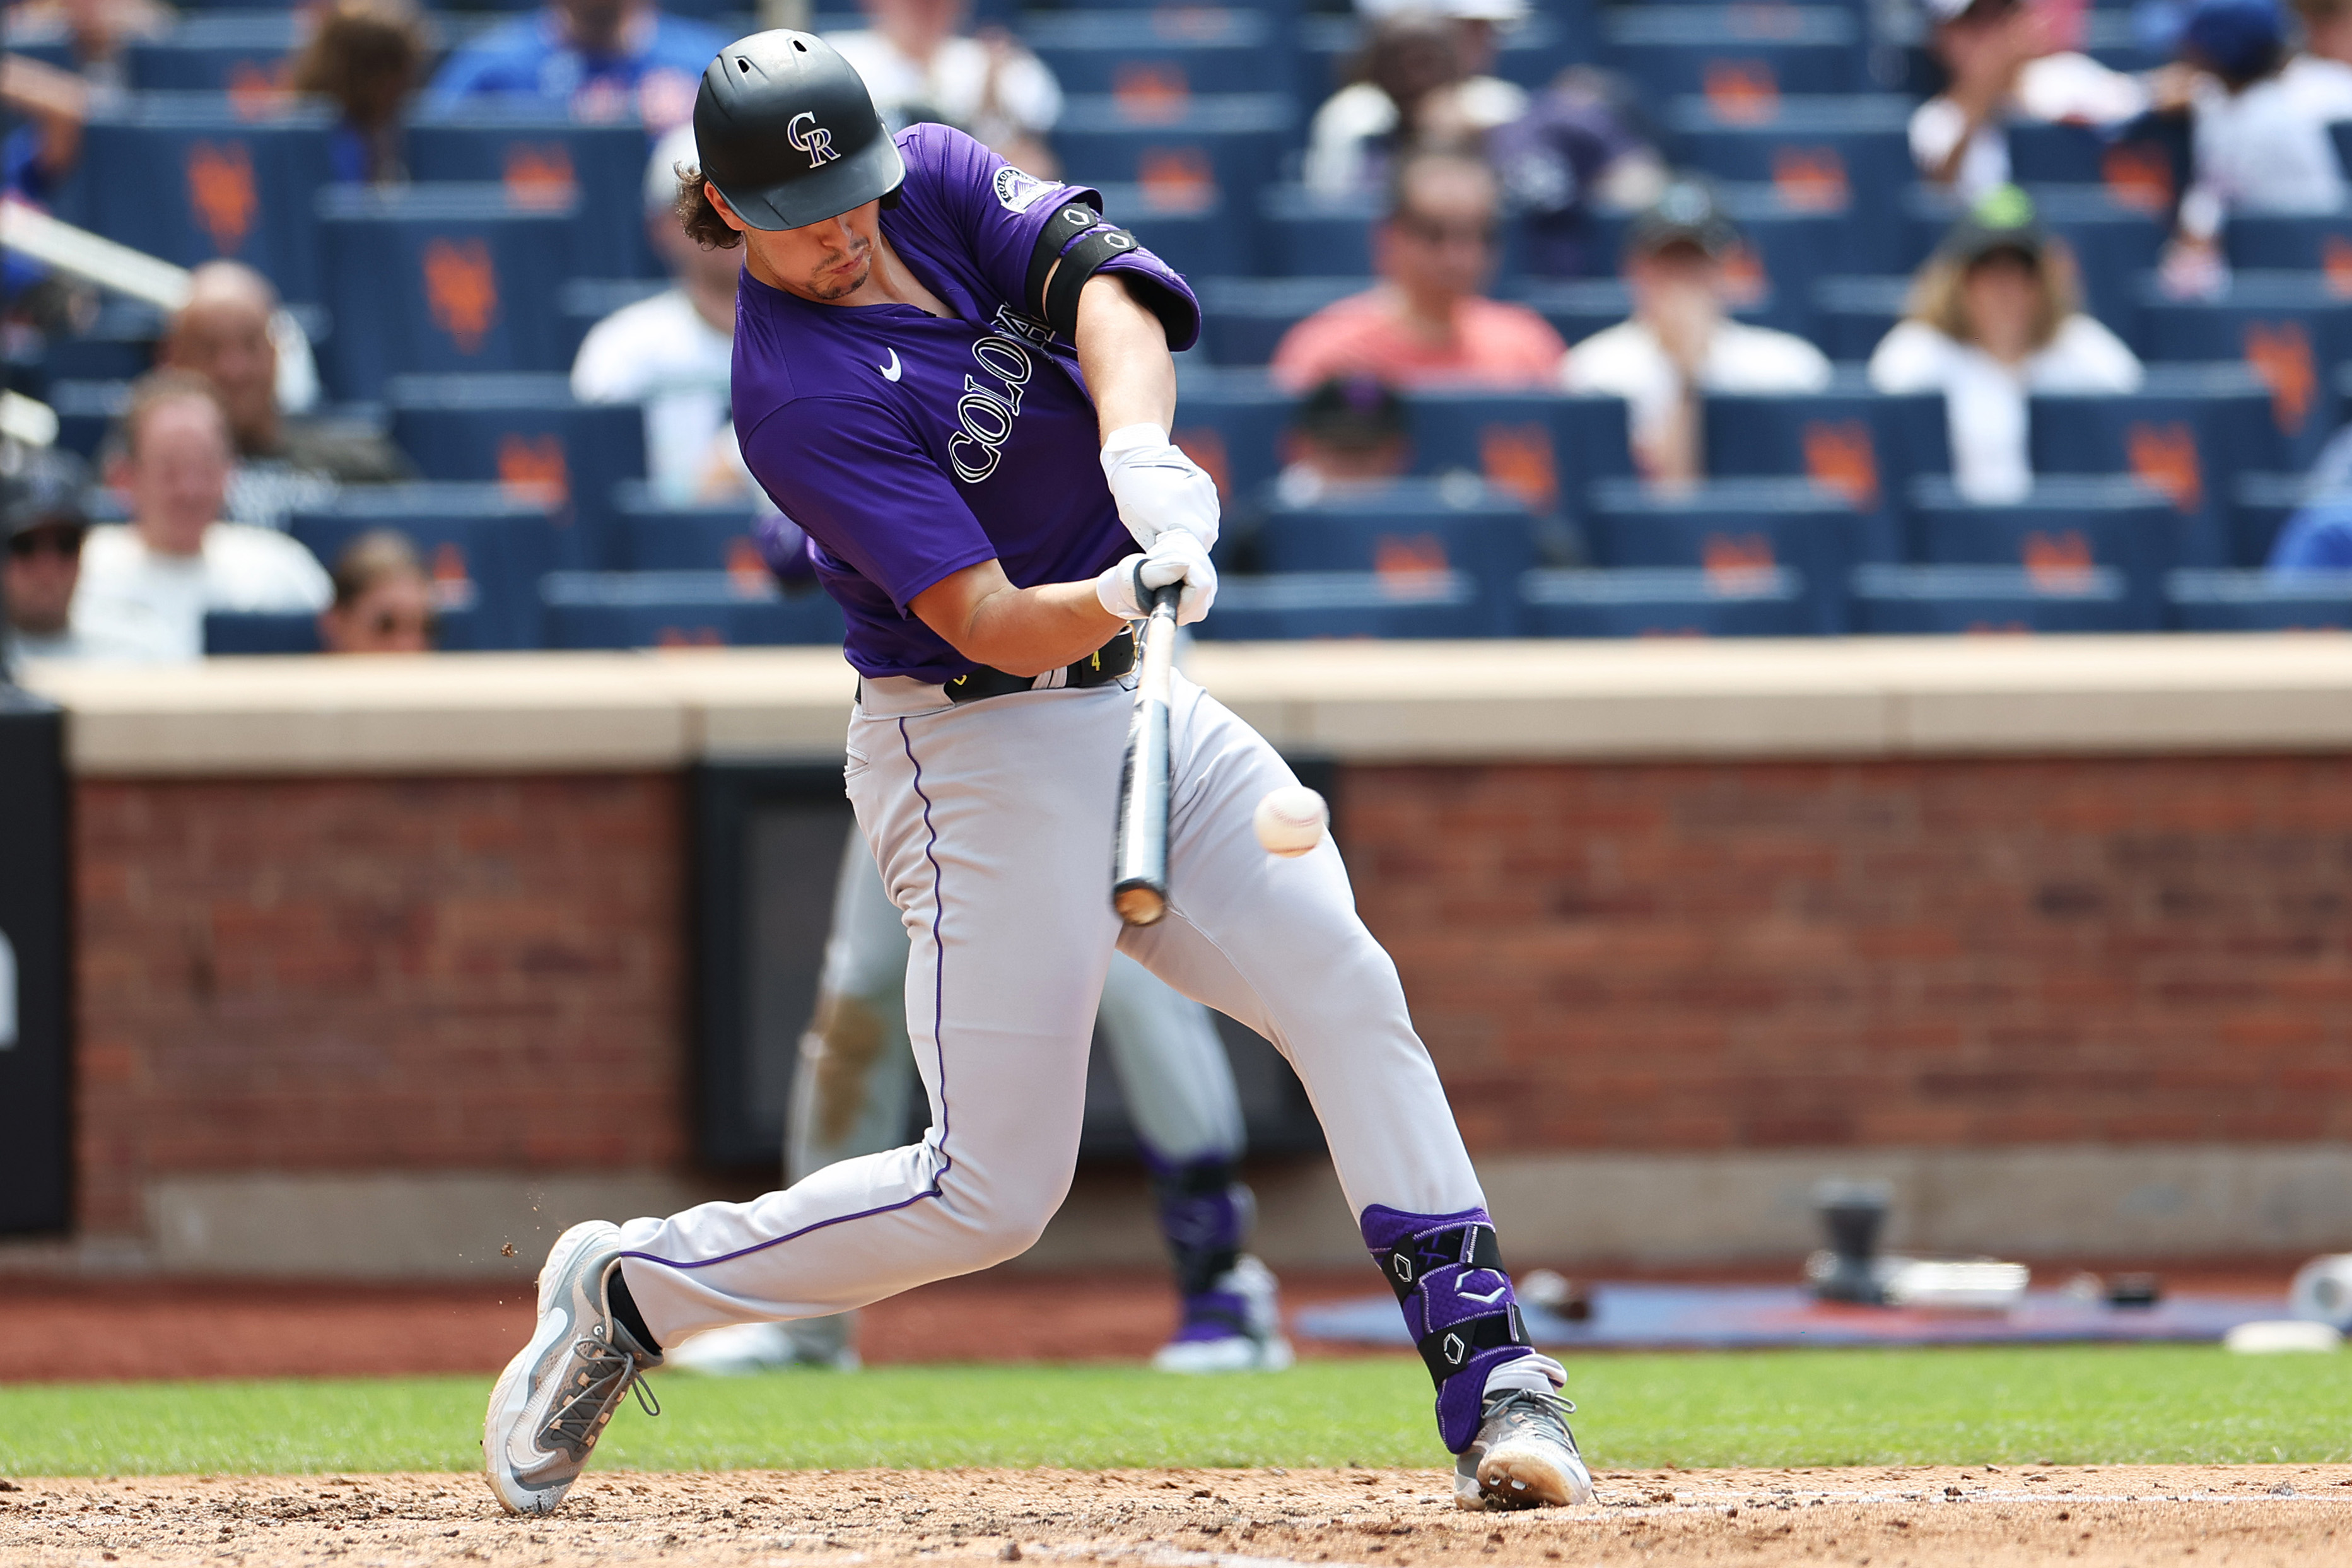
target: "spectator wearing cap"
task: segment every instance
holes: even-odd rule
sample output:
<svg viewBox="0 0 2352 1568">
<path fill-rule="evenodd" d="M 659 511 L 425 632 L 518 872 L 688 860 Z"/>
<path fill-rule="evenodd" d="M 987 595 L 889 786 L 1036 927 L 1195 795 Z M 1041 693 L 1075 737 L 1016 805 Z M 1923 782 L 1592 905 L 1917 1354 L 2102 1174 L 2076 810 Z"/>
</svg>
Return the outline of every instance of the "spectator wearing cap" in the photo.
<svg viewBox="0 0 2352 1568">
<path fill-rule="evenodd" d="M 1628 401 L 1633 456 L 1643 475 L 1654 481 L 1682 484 L 1703 477 L 1699 402 L 1704 393 L 1793 393 L 1821 390 L 1832 380 L 1831 364 L 1815 346 L 1790 334 L 1730 320 L 1725 260 L 1738 246 L 1738 235 L 1705 184 L 1679 180 L 1630 226 L 1622 270 L 1632 296 L 1632 316 L 1574 346 L 1566 358 L 1562 378 L 1569 390 L 1617 395 Z"/>
<path fill-rule="evenodd" d="M 2304 29 L 2304 47 L 2284 68 L 2281 79 L 2299 109 L 2316 121 L 2352 120 L 2352 0 L 2294 0 Z"/>
<path fill-rule="evenodd" d="M 1361 5 L 1370 24 L 1364 47 L 1349 68 L 1350 79 L 1319 107 L 1311 121 L 1301 179 L 1309 188 L 1330 196 L 1378 192 L 1386 179 L 1391 161 L 1417 144 L 1464 145 L 1525 116 L 1530 101 L 1525 89 L 1490 75 L 1498 27 L 1516 24 L 1528 15 L 1524 0 L 1433 0 L 1427 4 Z"/>
<path fill-rule="evenodd" d="M 730 37 L 703 23 L 667 15 L 651 0 L 550 0 L 539 9 L 493 28 L 454 51 L 433 79 L 426 95 L 427 107 L 441 110 L 479 97 L 534 100 L 564 107 L 579 119 L 603 121 L 636 116 L 656 132 L 689 121 L 702 73 Z"/>
<path fill-rule="evenodd" d="M 1333 376 L 1370 375 L 1406 389 L 1438 386 L 1524 389 L 1554 383 L 1565 345 L 1548 322 L 1527 307 L 1491 300 L 1482 293 L 1495 260 L 1500 195 L 1494 173 L 1483 161 L 1463 153 L 1423 151 L 1408 155 L 1394 170 L 1389 214 L 1374 230 L 1374 265 L 1381 280 L 1370 289 L 1335 302 L 1294 326 L 1278 344 L 1270 366 L 1271 378 L 1285 390 L 1300 393 Z"/>
<path fill-rule="evenodd" d="M 327 574 L 308 551 L 280 531 L 221 520 L 235 454 L 228 420 L 210 383 L 184 370 L 153 372 L 134 384 L 121 424 L 120 448 L 107 477 L 129 503 L 131 523 L 92 529 L 85 548 L 75 610 L 76 625 L 114 640 L 141 642 L 158 661 L 187 661 L 202 657 L 202 623 L 206 611 L 315 612 L 330 604 L 333 594 Z"/>
<path fill-rule="evenodd" d="M 1049 178 L 1057 167 L 1044 140 L 1062 113 L 1062 92 L 1051 70 L 1001 26 L 969 36 L 970 0 L 861 0 L 869 26 L 826 34 L 826 37 L 864 79 L 885 122 L 894 132 L 922 121 L 956 125 L 1027 173 Z"/>
<path fill-rule="evenodd" d="M 333 601 L 317 618 L 322 650 L 336 654 L 431 652 L 437 647 L 438 622 L 432 580 L 409 537 L 396 530 L 375 530 L 354 537 L 338 554 L 331 574 Z"/>
<path fill-rule="evenodd" d="M 322 98 L 333 105 L 341 117 L 330 142 L 334 178 L 343 184 L 393 184 L 407 177 L 401 153 L 403 110 L 420 81 L 428 47 L 423 26 L 408 0 L 335 0 L 318 14 L 313 31 L 290 67 L 290 84 L 295 92 Z"/>
<path fill-rule="evenodd" d="M 643 406 L 648 479 L 656 495 L 671 504 L 749 498 L 750 483 L 736 447 L 730 422 L 730 381 L 739 251 L 706 248 L 687 237 L 675 208 L 679 196 L 678 168 L 699 166 L 691 125 L 677 127 L 659 139 L 646 169 L 643 195 L 648 237 L 673 279 L 668 289 L 619 310 L 597 323 L 584 338 L 571 374 L 573 394 L 586 403 L 637 403 Z"/>
<path fill-rule="evenodd" d="M 2070 47 L 2069 31 L 2080 29 L 2079 7 L 2042 0 L 1920 0 L 1932 29 L 1932 48 L 1950 77 L 1945 90 L 1920 106 L 1910 120 L 1909 139 L 1915 163 L 1926 179 L 1948 186 L 1966 203 L 2011 181 L 2005 124 L 2016 121 L 2111 124 L 2131 119 L 2148 108 L 2147 92 L 2136 78 L 2113 70 Z"/>
<path fill-rule="evenodd" d="M 1610 264 L 1607 250 L 1594 247 L 1596 215 L 1638 212 L 1654 203 L 1669 180 L 1667 168 L 1655 148 L 1638 129 L 1638 111 L 1613 81 L 1586 68 L 1570 68 L 1538 98 L 1525 116 L 1492 133 L 1487 144 L 1522 230 L 1525 260 L 1529 271 L 1550 277 L 1581 277 Z"/>
<path fill-rule="evenodd" d="M 327 503 L 341 485 L 398 482 L 415 477 L 409 460 L 380 433 L 359 423 L 291 415 L 281 406 L 285 355 L 277 291 L 260 273 L 239 262 L 221 260 L 203 264 L 191 272 L 189 299 L 171 318 L 158 353 L 160 363 L 200 376 L 210 384 L 227 416 L 238 466 L 232 479 L 226 513 L 232 521 L 281 528 L 290 510 Z M 296 351 L 307 367 L 307 343 Z"/>
<path fill-rule="evenodd" d="M 2039 227 L 2030 198 L 2011 185 L 1985 197 L 1956 226 L 1916 279 L 1906 317 L 1878 345 L 1868 366 L 1873 387 L 1890 394 L 1941 392 L 1946 399 L 1955 487 L 1970 500 L 1999 502 L 2021 500 L 2032 487 L 2028 439 L 2028 397 L 2035 393 L 2128 393 L 2142 384 L 2142 366 L 2131 351 L 2101 323 L 2079 310 L 2079 289 L 2070 257 Z"/>
<path fill-rule="evenodd" d="M 153 657 L 154 638 L 126 636 L 122 629 L 76 624 L 72 614 L 89 521 L 85 501 L 89 476 L 78 458 L 59 450 L 32 449 L 15 472 L 0 477 L 0 489 L 5 489 L 5 576 L 0 593 L 6 613 L 7 653 L 14 658 L 49 660 L 138 660 Z"/>
<path fill-rule="evenodd" d="M 1411 457 L 1406 405 L 1397 391 L 1367 374 L 1330 378 L 1315 387 L 1300 404 L 1283 439 L 1285 466 L 1276 481 L 1276 496 L 1285 506 L 1303 506 L 1335 494 L 1361 493 L 1384 487 L 1405 473 Z"/>
</svg>

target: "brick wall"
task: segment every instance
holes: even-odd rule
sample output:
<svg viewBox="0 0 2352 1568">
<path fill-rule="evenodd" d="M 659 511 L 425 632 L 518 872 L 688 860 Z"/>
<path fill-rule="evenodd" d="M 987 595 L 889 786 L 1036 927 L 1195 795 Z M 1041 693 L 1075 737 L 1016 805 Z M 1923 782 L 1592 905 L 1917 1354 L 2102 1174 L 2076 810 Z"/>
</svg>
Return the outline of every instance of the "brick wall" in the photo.
<svg viewBox="0 0 2352 1568">
<path fill-rule="evenodd" d="M 1915 763 L 1350 769 L 1345 778 L 1341 824 L 1364 915 L 1393 952 L 1474 1150 L 1693 1150 L 2204 1141 L 2262 1142 L 2352 1138 L 2352 759 L 2237 758 Z"/>
<path fill-rule="evenodd" d="M 557 778 L 226 782 L 83 782 L 76 794 L 80 1220 L 86 1230 L 136 1231 L 143 1181 L 163 1173 L 646 1168 L 677 1164 L 688 1152 L 680 938 L 684 833 L 677 780 L 586 775 Z"/>
</svg>

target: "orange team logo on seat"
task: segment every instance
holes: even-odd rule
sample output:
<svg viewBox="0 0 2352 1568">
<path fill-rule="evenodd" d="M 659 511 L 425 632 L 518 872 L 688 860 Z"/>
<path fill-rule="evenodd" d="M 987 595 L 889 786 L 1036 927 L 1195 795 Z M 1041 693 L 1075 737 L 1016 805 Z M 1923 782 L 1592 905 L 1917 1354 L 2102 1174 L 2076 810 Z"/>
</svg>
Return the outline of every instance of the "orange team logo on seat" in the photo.
<svg viewBox="0 0 2352 1568">
<path fill-rule="evenodd" d="M 435 549 L 432 560 L 433 596 L 436 605 L 444 608 L 464 607 L 472 602 L 473 587 L 465 554 L 461 547 L 453 542 L 444 542 Z"/>
<path fill-rule="evenodd" d="M 209 236 L 217 253 L 228 256 L 237 251 L 251 230 L 259 205 L 249 147 L 240 141 L 218 144 L 199 141 L 189 147 L 186 163 L 189 200 L 194 216 Z"/>
<path fill-rule="evenodd" d="M 2135 420 L 2126 431 L 2126 458 L 2131 473 L 2143 483 L 2165 495 L 2180 512 L 2195 512 L 2203 505 L 2201 467 L 2192 429 L 2187 423 L 2176 421 L 2162 425 Z"/>
<path fill-rule="evenodd" d="M 1838 493 L 1859 510 L 1874 510 L 1880 499 L 1880 483 L 1874 442 L 1868 423 L 1859 418 L 1838 421 L 1821 419 L 1807 421 L 1801 437 L 1807 473 L 1815 484 Z"/>
<path fill-rule="evenodd" d="M 719 629 L 713 626 L 688 628 L 664 626 L 656 636 L 656 647 L 671 649 L 725 647 L 725 639 Z"/>
<path fill-rule="evenodd" d="M 558 504 L 569 499 L 567 456 L 561 438 L 552 433 L 532 437 L 511 432 L 501 437 L 497 454 L 499 483 L 505 491 L 518 498 Z"/>
<path fill-rule="evenodd" d="M 2352 240 L 2337 234 L 2326 237 L 2322 258 L 2323 275 L 2329 291 L 2338 297 L 2352 298 Z"/>
<path fill-rule="evenodd" d="M 1789 206 L 1810 211 L 1835 210 L 1849 205 L 1851 189 L 1843 159 L 1835 147 L 1780 147 L 1773 153 L 1773 183 L 1780 196 Z"/>
<path fill-rule="evenodd" d="M 2102 176 L 2111 196 L 2119 204 L 2141 211 L 2168 210 L 2175 197 L 2175 180 L 2170 160 L 2159 147 L 2126 142 L 2106 149 L 2102 157 Z"/>
<path fill-rule="evenodd" d="M 231 109 L 241 119 L 256 121 L 280 111 L 291 95 L 288 83 L 289 63 L 284 60 L 272 65 L 252 60 L 239 60 L 231 68 L 226 90 Z"/>
<path fill-rule="evenodd" d="M 725 568 L 732 587 L 736 592 L 747 595 L 764 595 L 773 582 L 766 563 L 754 540 L 740 536 L 729 541 Z"/>
<path fill-rule="evenodd" d="M 1709 534 L 1702 545 L 1702 563 L 1711 587 L 1718 591 L 1738 592 L 1757 589 L 1768 584 L 1777 565 L 1771 540 L 1761 532 L 1742 535 Z"/>
<path fill-rule="evenodd" d="M 1443 540 L 1432 533 L 1410 536 L 1383 534 L 1376 541 L 1374 570 L 1384 591 L 1396 595 L 1426 592 L 1440 584 L 1451 566 Z"/>
<path fill-rule="evenodd" d="M 436 237 L 425 247 L 423 268 L 427 300 L 434 321 L 449 334 L 460 353 L 471 354 L 478 352 L 498 312 L 499 300 L 495 268 L 487 243 L 481 238 L 453 239 Z"/>
<path fill-rule="evenodd" d="M 1215 203 L 1218 195 L 1218 182 L 1205 152 L 1199 147 L 1148 148 L 1139 156 L 1138 180 L 1149 205 L 1162 212 L 1199 211 Z"/>
<path fill-rule="evenodd" d="M 1710 110 L 1718 121 L 1731 124 L 1765 124 L 1777 117 L 1780 97 L 1776 76 L 1768 61 L 1753 60 L 1709 60 L 1704 70 L 1703 91 Z"/>
<path fill-rule="evenodd" d="M 1181 64 L 1131 62 L 1121 65 L 1114 75 L 1113 100 L 1122 118 L 1135 123 L 1163 124 L 1181 120 L 1189 108 L 1190 84 Z"/>
<path fill-rule="evenodd" d="M 2030 531 L 2021 543 L 2021 560 L 2030 579 L 2037 588 L 2072 590 L 2087 586 L 2095 564 L 2089 542 L 2079 531 L 2066 530 L 2053 533 Z"/>
<path fill-rule="evenodd" d="M 509 200 L 518 207 L 537 211 L 558 209 L 570 204 L 577 191 L 577 181 L 568 147 L 562 143 L 513 143 L 506 149 L 502 179 Z"/>
<path fill-rule="evenodd" d="M 1233 505 L 1228 452 L 1220 432 L 1209 427 L 1195 427 L 1173 432 L 1171 442 L 1211 477 L 1223 505 Z"/>
<path fill-rule="evenodd" d="M 2318 380 L 2311 341 L 2302 321 L 2288 321 L 2273 323 L 2248 322 L 2244 331 L 2245 360 L 2271 391 L 2274 421 L 2282 433 L 2299 434 L 2314 411 L 2318 394 Z"/>
<path fill-rule="evenodd" d="M 1541 424 L 1507 425 L 1486 425 L 1480 432 L 1480 460 L 1487 479 L 1538 514 L 1550 513 L 1558 503 L 1559 485 L 1555 457 L 1549 433 Z"/>
<path fill-rule="evenodd" d="M 1722 274 L 1725 295 L 1734 309 L 1750 308 L 1760 304 L 1768 296 L 1770 285 L 1768 272 L 1758 251 L 1743 243 L 1733 247 L 1723 258 Z"/>
</svg>

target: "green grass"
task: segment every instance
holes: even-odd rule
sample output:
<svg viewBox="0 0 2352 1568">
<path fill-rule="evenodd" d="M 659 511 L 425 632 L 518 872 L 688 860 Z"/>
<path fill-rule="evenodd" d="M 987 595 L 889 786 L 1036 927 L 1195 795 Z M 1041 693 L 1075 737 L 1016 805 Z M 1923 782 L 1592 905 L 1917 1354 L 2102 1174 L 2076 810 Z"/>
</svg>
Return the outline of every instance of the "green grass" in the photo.
<svg viewBox="0 0 2352 1568">
<path fill-rule="evenodd" d="M 2352 1458 L 2352 1356 L 2246 1358 L 2200 1347 L 2069 1347 L 1584 1357 L 1570 1365 L 1580 1435 L 1597 1467 L 2015 1462 L 2322 1461 Z M 728 1381 L 677 1374 L 656 1379 L 667 1415 L 652 1421 L 625 1404 L 599 1451 L 599 1467 L 656 1469 L 980 1465 L 1102 1467 L 1436 1464 L 1427 1381 L 1417 1361 L 1311 1362 L 1282 1375 L 1192 1380 L 1105 1365 L 882 1368 L 852 1377 L 800 1372 Z M 0 1475 L 471 1469 L 488 1377 L 399 1380 L 12 1386 L 0 1389 Z"/>
</svg>

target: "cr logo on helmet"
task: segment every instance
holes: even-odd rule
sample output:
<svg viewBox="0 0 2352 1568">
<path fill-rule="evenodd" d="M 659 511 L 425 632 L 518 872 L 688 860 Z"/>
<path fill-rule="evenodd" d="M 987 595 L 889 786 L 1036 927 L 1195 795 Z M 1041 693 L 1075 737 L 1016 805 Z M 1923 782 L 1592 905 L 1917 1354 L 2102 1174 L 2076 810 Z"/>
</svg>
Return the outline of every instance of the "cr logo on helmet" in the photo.
<svg viewBox="0 0 2352 1568">
<path fill-rule="evenodd" d="M 803 110 L 788 121 L 786 134 L 790 143 L 808 156 L 812 170 L 841 156 L 832 146 L 832 132 L 816 124 L 814 113 Z"/>
</svg>

